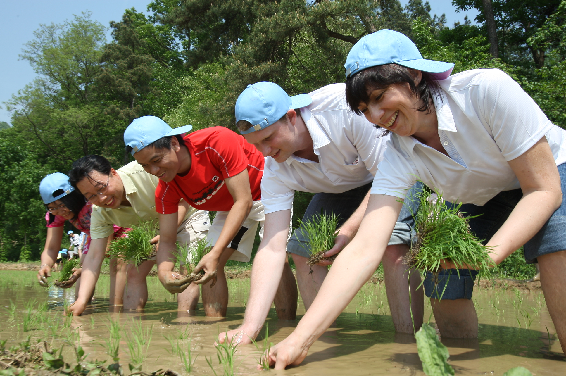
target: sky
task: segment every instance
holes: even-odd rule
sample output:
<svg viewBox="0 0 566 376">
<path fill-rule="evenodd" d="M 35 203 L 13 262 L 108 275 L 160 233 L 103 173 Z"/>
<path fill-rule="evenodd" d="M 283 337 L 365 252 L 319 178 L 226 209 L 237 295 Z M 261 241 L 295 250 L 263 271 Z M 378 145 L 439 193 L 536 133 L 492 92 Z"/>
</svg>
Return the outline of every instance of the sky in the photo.
<svg viewBox="0 0 566 376">
<path fill-rule="evenodd" d="M 27 84 L 32 82 L 36 75 L 28 62 L 19 58 L 25 43 L 34 39 L 33 32 L 39 28 L 41 24 L 62 23 L 66 20 L 72 20 L 74 15 L 79 15 L 86 10 L 92 13 L 91 19 L 99 22 L 108 28 L 110 21 L 120 21 L 125 9 L 134 7 L 138 11 L 146 11 L 151 0 L 97 0 L 93 1 L 77 0 L 14 0 L 2 2 L 2 22 L 0 22 L 0 49 L 1 53 L 0 74 L 0 121 L 10 122 L 10 113 L 6 110 L 4 102 L 8 100 Z M 456 13 L 450 0 L 430 0 L 432 14 L 446 14 L 449 26 L 456 22 L 463 22 L 465 14 L 472 21 L 477 13 L 472 11 Z M 111 41 L 110 30 L 107 34 L 107 42 Z M 407 4 L 409 0 L 400 0 L 403 5 Z"/>
</svg>

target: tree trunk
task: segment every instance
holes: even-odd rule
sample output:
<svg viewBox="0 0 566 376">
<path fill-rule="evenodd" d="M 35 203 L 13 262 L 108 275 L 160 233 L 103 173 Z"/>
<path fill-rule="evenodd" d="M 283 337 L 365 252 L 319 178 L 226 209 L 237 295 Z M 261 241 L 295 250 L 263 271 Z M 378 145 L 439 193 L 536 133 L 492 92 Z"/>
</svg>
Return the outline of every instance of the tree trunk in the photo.
<svg viewBox="0 0 566 376">
<path fill-rule="evenodd" d="M 486 25 L 488 33 L 488 38 L 490 45 L 490 53 L 494 58 L 498 58 L 498 43 L 496 31 L 496 27 L 493 14 L 492 7 L 492 0 L 482 0 L 484 9 L 484 14 L 486 21 Z"/>
</svg>

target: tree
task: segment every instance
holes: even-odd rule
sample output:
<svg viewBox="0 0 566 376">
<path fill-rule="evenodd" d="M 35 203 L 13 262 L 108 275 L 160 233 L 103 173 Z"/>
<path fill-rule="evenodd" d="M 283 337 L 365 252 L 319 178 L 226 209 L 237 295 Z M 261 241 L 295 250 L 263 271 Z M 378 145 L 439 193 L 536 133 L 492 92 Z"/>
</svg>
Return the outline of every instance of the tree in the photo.
<svg viewBox="0 0 566 376">
<path fill-rule="evenodd" d="M 12 127 L 7 122 L 1 121 L 0 124 L 0 130 L 9 129 Z"/>
<path fill-rule="evenodd" d="M 125 12 L 121 22 L 110 22 L 114 41 L 104 46 L 100 60 L 101 64 L 100 72 L 96 77 L 96 87 L 100 94 L 109 103 L 105 113 L 115 116 L 124 121 L 124 129 L 134 119 L 144 114 L 143 107 L 143 99 L 152 89 L 150 85 L 153 73 L 153 67 L 154 59 L 145 52 L 145 41 L 139 38 L 136 28 L 129 12 Z"/>
<path fill-rule="evenodd" d="M 532 37 L 551 15 L 556 12 L 562 0 L 492 0 L 492 6 L 493 14 L 498 33 L 499 47 L 499 56 L 508 62 L 516 64 L 525 64 L 525 56 L 530 54 L 532 61 L 536 67 L 540 68 L 544 66 L 545 54 L 546 50 L 535 48 L 527 44 L 528 38 Z M 484 10 L 484 0 L 453 0 L 452 3 L 458 8 L 462 10 L 475 9 L 479 11 L 476 21 L 482 24 L 486 22 L 486 16 Z"/>
</svg>

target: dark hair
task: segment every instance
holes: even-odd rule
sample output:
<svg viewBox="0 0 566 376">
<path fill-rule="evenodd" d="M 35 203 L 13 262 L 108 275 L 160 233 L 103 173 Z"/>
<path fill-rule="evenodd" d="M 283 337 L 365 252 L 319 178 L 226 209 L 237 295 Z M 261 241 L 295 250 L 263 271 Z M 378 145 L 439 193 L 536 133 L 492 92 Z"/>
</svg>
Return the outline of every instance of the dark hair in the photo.
<svg viewBox="0 0 566 376">
<path fill-rule="evenodd" d="M 239 132 L 244 132 L 254 126 L 248 121 L 246 120 L 241 120 L 236 123 L 236 127 L 241 131 Z M 288 115 L 286 112 L 282 117 L 275 122 L 269 125 L 272 125 L 280 121 L 288 121 Z M 299 109 L 295 109 L 295 111 L 300 118 L 300 115 L 301 117 Z"/>
<path fill-rule="evenodd" d="M 437 87 L 436 83 L 427 72 L 422 71 L 422 79 L 416 86 L 414 82 L 416 70 L 393 63 L 367 68 L 346 79 L 346 100 L 351 110 L 359 115 L 363 115 L 358 108 L 360 102 L 368 103 L 369 99 L 369 93 L 374 90 L 381 89 L 385 89 L 393 84 L 399 84 L 408 83 L 411 90 L 417 98 L 421 100 L 421 106 L 416 110 L 428 113 L 432 113 L 432 89 Z"/>
<path fill-rule="evenodd" d="M 59 199 L 73 214 L 73 218 L 71 219 L 76 219 L 78 215 L 83 208 L 86 204 L 86 199 L 76 188 L 75 190 Z M 49 211 L 49 219 L 48 223 L 51 224 L 55 220 L 55 216 Z M 54 196 L 57 196 L 63 193 L 63 190 L 59 189 L 54 192 Z M 48 209 L 48 203 L 44 206 Z"/>
<path fill-rule="evenodd" d="M 73 187 L 77 188 L 77 183 L 86 178 L 90 178 L 89 175 L 92 171 L 96 171 L 102 174 L 106 175 L 110 175 L 112 167 L 109 161 L 105 158 L 101 156 L 95 155 L 90 155 L 81 158 L 74 162 L 68 174 L 69 178 L 69 182 Z"/>
<path fill-rule="evenodd" d="M 181 147 L 182 146 L 186 146 L 182 135 L 175 135 L 173 136 L 165 136 L 159 139 L 148 145 L 146 146 L 152 146 L 157 149 L 164 149 L 171 150 L 171 142 L 173 137 L 175 137 L 178 141 Z M 126 146 L 126 152 L 130 154 L 133 149 L 131 146 Z"/>
</svg>

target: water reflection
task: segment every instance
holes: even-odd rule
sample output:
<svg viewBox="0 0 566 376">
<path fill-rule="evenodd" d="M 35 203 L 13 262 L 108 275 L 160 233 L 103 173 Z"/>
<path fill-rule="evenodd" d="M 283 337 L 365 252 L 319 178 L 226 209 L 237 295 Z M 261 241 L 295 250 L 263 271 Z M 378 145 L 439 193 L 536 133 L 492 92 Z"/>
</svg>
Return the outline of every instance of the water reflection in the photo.
<svg viewBox="0 0 566 376">
<path fill-rule="evenodd" d="M 62 307 L 70 305 L 75 302 L 75 293 L 74 288 L 66 289 L 60 288 L 53 285 L 48 288 L 48 296 L 47 301 L 49 309 L 53 309 L 57 307 Z"/>
<path fill-rule="evenodd" d="M 222 373 L 216 359 L 216 349 L 213 344 L 219 332 L 239 327 L 243 319 L 249 284 L 246 280 L 230 281 L 231 298 L 227 318 L 206 318 L 200 305 L 199 310 L 189 315 L 184 312 L 177 312 L 175 297 L 164 291 L 157 280 L 151 281 L 149 301 L 144 312 L 113 312 L 115 308 L 109 306 L 106 294 L 107 288 L 104 278 L 97 287 L 94 303 L 90 305 L 85 315 L 72 319 L 71 329 L 76 332 L 89 359 L 109 360 L 105 347 L 110 335 L 112 323 L 118 324 L 123 334 L 119 354 L 122 363 L 126 368 L 130 358 L 127 342 L 135 324 L 152 331 L 151 344 L 143 368 L 145 372 L 163 368 L 186 374 L 179 355 L 174 352 L 175 345 L 189 351 L 196 357 L 191 375 L 212 375 L 207 359 L 212 360 L 218 374 Z M 565 363 L 540 291 L 526 293 L 522 291 L 478 289 L 473 296 L 480 323 L 479 338 L 474 340 L 442 339 L 450 354 L 450 362 L 458 375 L 499 375 L 516 366 L 524 366 L 537 375 L 564 375 Z M 328 331 L 314 344 L 302 365 L 287 371 L 286 375 L 416 375 L 423 375 L 414 337 L 410 335 L 395 333 L 382 285 L 367 285 Z M 35 283 L 4 283 L 0 274 L 0 305 L 7 309 L 0 310 L 0 320 L 10 323 L 0 329 L 0 338 L 10 338 L 13 332 L 21 329 L 20 321 L 25 314 L 30 301 L 48 302 L 50 319 L 63 321 L 62 306 L 73 302 L 75 291 L 55 288 L 44 289 Z M 261 352 L 251 345 L 238 348 L 236 354 L 236 374 L 241 375 L 255 375 L 261 373 L 255 368 Z M 279 321 L 273 308 L 268 315 L 269 337 L 267 342 L 276 343 L 286 338 L 294 329 L 299 321 Z M 62 329 L 44 330 L 39 326 L 24 334 L 43 338 L 61 333 Z M 258 346 L 262 349 L 264 329 L 258 339 Z M 430 318 L 430 307 L 428 303 L 424 321 Z M 29 282 L 35 278 L 35 273 L 29 272 Z M 303 307 L 298 318 L 305 313 Z M 11 315 L 12 303 L 15 310 Z"/>
</svg>

